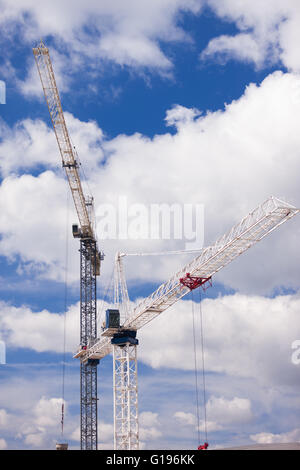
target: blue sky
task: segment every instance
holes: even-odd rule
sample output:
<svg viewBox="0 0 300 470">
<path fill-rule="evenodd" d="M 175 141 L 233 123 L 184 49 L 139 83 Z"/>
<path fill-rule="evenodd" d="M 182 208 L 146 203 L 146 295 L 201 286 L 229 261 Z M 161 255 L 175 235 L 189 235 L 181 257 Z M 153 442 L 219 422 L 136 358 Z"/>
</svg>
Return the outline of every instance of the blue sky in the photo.
<svg viewBox="0 0 300 470">
<path fill-rule="evenodd" d="M 92 190 L 99 219 L 102 203 L 116 206 L 121 195 L 131 204 L 204 204 L 204 242 L 207 246 L 272 194 L 299 207 L 300 136 L 298 126 L 300 115 L 300 57 L 298 52 L 300 13 L 298 2 L 234 0 L 93 1 L 56 1 L 38 7 L 30 0 L 0 0 L 0 79 L 6 83 L 6 104 L 0 104 L 0 339 L 6 343 L 6 365 L 0 365 L 0 449 L 24 449 L 53 448 L 60 435 L 60 407 L 62 390 L 62 356 L 66 268 L 68 287 L 65 439 L 78 449 L 79 403 L 79 364 L 71 358 L 78 341 L 79 315 L 79 274 L 78 241 L 71 238 L 71 224 L 76 219 L 34 61 L 32 48 L 43 38 L 51 54 L 69 130 L 86 174 L 85 190 Z M 203 300 L 207 378 L 207 409 L 209 441 L 212 448 L 256 443 L 300 441 L 299 365 L 291 363 L 291 343 L 299 337 L 299 221 L 296 217 L 218 274 Z M 141 447 L 151 449 L 197 448 L 196 404 L 192 339 L 192 299 L 190 295 L 139 332 L 139 395 Z M 131 301 L 149 294 L 176 271 L 189 257 L 126 259 L 127 279 Z M 102 301 L 112 270 L 115 251 L 158 251 L 184 248 L 184 240 L 107 239 L 98 229 L 98 237 L 106 256 L 98 287 L 100 313 L 106 309 Z M 111 448 L 113 440 L 112 401 L 112 361 L 108 356 L 99 366 L 99 448 Z"/>
</svg>

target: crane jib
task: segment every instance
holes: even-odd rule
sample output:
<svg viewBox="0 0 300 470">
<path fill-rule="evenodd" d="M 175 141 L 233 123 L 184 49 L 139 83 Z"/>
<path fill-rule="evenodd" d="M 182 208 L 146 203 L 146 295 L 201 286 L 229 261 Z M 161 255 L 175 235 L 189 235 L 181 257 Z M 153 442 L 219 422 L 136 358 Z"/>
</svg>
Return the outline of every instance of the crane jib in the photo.
<svg viewBox="0 0 300 470">
<path fill-rule="evenodd" d="M 271 197 L 245 217 L 228 232 L 218 239 L 214 244 L 203 249 L 200 255 L 195 258 L 149 296 L 142 300 L 131 312 L 123 327 L 127 328 L 140 329 L 178 301 L 190 292 L 191 288 L 204 285 L 204 281 L 210 282 L 212 276 L 230 263 L 236 258 L 288 220 L 299 213 L 299 209 L 274 197 Z M 111 353 L 111 347 L 104 334 L 90 349 L 85 352 L 85 361 L 90 357 L 101 358 Z"/>
<path fill-rule="evenodd" d="M 38 47 L 34 48 L 33 51 L 40 77 L 45 97 L 58 144 L 62 160 L 62 164 L 65 170 L 72 194 L 80 225 L 82 231 L 85 236 L 89 236 L 95 240 L 95 237 L 86 204 L 78 171 L 79 166 L 76 160 L 73 148 L 71 144 L 69 134 L 67 129 L 58 90 L 48 48 L 46 48 L 42 42 Z"/>
</svg>

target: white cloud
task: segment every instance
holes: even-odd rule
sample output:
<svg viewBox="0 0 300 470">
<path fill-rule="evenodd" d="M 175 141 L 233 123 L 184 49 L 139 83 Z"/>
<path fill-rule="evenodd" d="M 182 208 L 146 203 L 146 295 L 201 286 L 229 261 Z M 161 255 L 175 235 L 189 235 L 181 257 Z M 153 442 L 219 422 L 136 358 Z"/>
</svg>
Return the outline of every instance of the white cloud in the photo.
<svg viewBox="0 0 300 470">
<path fill-rule="evenodd" d="M 158 428 L 160 424 L 158 420 L 158 414 L 156 413 L 146 411 L 139 414 L 139 431 L 140 439 L 150 441 L 158 438 L 162 435 Z M 100 420 L 98 426 L 98 431 L 99 439 L 98 448 L 103 450 L 112 449 L 113 447 L 113 437 L 114 429 L 112 424 L 104 422 Z M 80 429 L 79 427 L 72 433 L 71 437 L 73 440 L 80 441 Z"/>
<path fill-rule="evenodd" d="M 247 423 L 253 419 L 253 415 L 251 407 L 251 403 L 249 399 L 245 398 L 235 397 L 232 399 L 227 399 L 223 397 L 216 397 L 212 396 L 214 397 L 210 397 L 207 403 L 207 413 L 210 419 L 222 424 L 222 426 L 231 425 L 239 423 Z"/>
<path fill-rule="evenodd" d="M 292 362 L 292 345 L 297 336 L 296 332 L 299 325 L 299 315 L 300 303 L 298 295 L 279 296 L 272 298 L 236 294 L 213 299 L 207 299 L 202 302 L 202 310 L 204 317 L 204 330 L 205 362 L 206 370 L 238 377 L 252 378 L 261 383 L 274 384 L 294 384 L 298 382 L 298 369 Z M 181 301 L 138 332 L 140 342 L 139 359 L 154 368 L 170 368 L 182 370 L 194 370 L 194 358 L 192 322 L 192 301 Z M 8 348 L 27 348 L 39 352 L 49 351 L 61 352 L 63 345 L 63 316 L 45 311 L 33 312 L 27 307 L 15 308 L 2 302 L 1 307 L 0 325 Z M 66 323 L 67 338 L 66 351 L 74 352 L 79 339 L 78 324 L 79 305 L 69 307 Z M 144 428 L 159 425 L 157 415 L 142 413 L 141 424 Z M 199 335 L 199 304 L 194 304 L 196 316 L 195 328 Z M 197 353 L 198 368 L 201 363 L 201 355 L 198 348 Z M 105 306 L 101 309 L 99 304 L 98 311 L 104 310 Z M 234 403 L 236 406 L 245 402 Z M 172 324 L 172 335 L 169 331 Z M 214 416 L 211 421 L 217 421 Z"/>
<path fill-rule="evenodd" d="M 299 76 L 277 72 L 266 78 L 260 86 L 250 84 L 241 98 L 226 106 L 225 110 L 201 115 L 198 110 L 176 106 L 167 112 L 167 125 L 176 125 L 176 133 L 157 135 L 151 139 L 139 134 L 130 136 L 120 135 L 111 140 L 104 138 L 101 130 L 95 122 L 82 123 L 67 113 L 70 132 L 84 166 L 95 201 L 98 215 L 102 204 L 108 203 L 117 206 L 119 195 L 126 195 L 129 204 L 138 203 L 148 207 L 153 203 L 205 204 L 205 245 L 210 244 L 271 194 L 282 197 L 297 205 L 300 198 L 297 176 L 299 169 L 298 151 L 300 140 L 297 124 L 300 113 L 300 83 Z M 12 129 L 4 126 L 3 141 L 0 151 L 5 178 L 0 189 L 0 230 L 2 234 L 0 253 L 8 257 L 20 256 L 22 268 L 32 269 L 33 273 L 52 279 L 63 279 L 65 262 L 66 204 L 67 185 L 61 174 L 47 171 L 36 176 L 29 175 L 15 176 L 23 169 L 36 169 L 39 164 L 54 169 L 59 157 L 54 137 L 41 121 L 24 120 Z M 220 273 L 216 278 L 230 287 L 248 292 L 266 293 L 279 286 L 298 288 L 299 258 L 297 247 L 299 221 L 295 220 L 289 223 Z M 162 281 L 167 279 L 188 259 L 180 257 L 151 258 L 126 259 L 126 269 L 129 282 Z M 118 240 L 106 240 L 100 244 L 107 256 L 103 265 L 103 279 L 110 274 L 115 251 L 157 251 L 184 248 L 184 241 Z M 72 260 L 70 272 L 73 280 L 78 279 L 78 243 L 70 237 Z M 71 203 L 70 223 L 78 219 Z"/>
<path fill-rule="evenodd" d="M 283 443 L 300 442 L 300 428 L 293 429 L 295 430 L 282 433 L 277 433 L 279 434 L 268 432 L 263 432 L 255 434 L 250 436 L 251 440 L 259 444 L 264 444 Z"/>
<path fill-rule="evenodd" d="M 155 427 L 151 427 L 147 428 L 140 427 L 139 430 L 139 435 L 141 440 L 144 441 L 149 441 L 157 439 L 162 436 L 162 432 L 156 428 Z"/>
<path fill-rule="evenodd" d="M 170 77 L 173 66 L 172 57 L 164 51 L 162 45 L 166 43 L 182 42 L 191 43 L 193 39 L 188 31 L 184 29 L 180 20 L 185 12 L 194 15 L 200 15 L 204 5 L 208 6 L 223 20 L 235 23 L 238 30 L 236 35 L 223 35 L 211 39 L 207 46 L 202 52 L 201 58 L 217 56 L 227 60 L 231 58 L 254 63 L 257 68 L 281 63 L 292 71 L 300 71 L 300 61 L 298 52 L 300 12 L 297 0 L 286 2 L 279 0 L 267 0 L 262 3 L 258 0 L 225 0 L 221 2 L 217 0 L 155 0 L 150 3 L 145 0 L 130 0 L 125 3 L 121 0 L 112 2 L 89 0 L 83 3 L 69 0 L 62 2 L 56 0 L 37 8 L 36 3 L 31 0 L 20 0 L 12 6 L 10 0 L 2 0 L 1 5 L 2 9 L 1 24 L 3 33 L 7 38 L 18 31 L 24 41 L 32 46 L 41 37 L 53 37 L 53 46 L 50 51 L 55 60 L 57 75 L 61 91 L 69 89 L 73 66 L 77 70 L 85 68 L 88 60 L 90 71 L 98 74 L 108 60 L 122 67 L 127 66 L 136 70 L 149 69 Z M 16 79 L 18 86 L 25 96 L 40 95 L 41 91 L 33 65 L 28 65 L 28 73 L 24 80 Z M 16 76 L 15 70 L 9 75 Z"/>
<path fill-rule="evenodd" d="M 26 119 L 16 123 L 12 129 L 7 126 L 2 120 L 0 123 L 0 135 L 1 139 L 0 148 L 0 169 L 3 177 L 16 173 L 24 172 L 29 169 L 34 170 L 43 165 L 53 169 L 61 169 L 61 158 L 53 129 L 40 120 Z M 73 144 L 76 148 L 80 145 L 80 157 L 84 159 L 85 167 L 88 173 L 92 173 L 103 159 L 103 154 L 101 148 L 101 144 L 103 137 L 102 132 L 94 121 L 84 122 L 80 121 L 67 112 L 64 115 L 69 132 L 73 139 Z"/>
<path fill-rule="evenodd" d="M 145 411 L 139 414 L 139 422 L 141 426 L 146 427 L 156 426 L 159 425 L 158 414 L 159 413 L 154 413 L 149 411 Z"/>
<path fill-rule="evenodd" d="M 50 54 L 53 67 L 55 71 L 55 78 L 60 95 L 70 91 L 72 80 L 72 70 L 74 70 L 74 65 L 76 65 L 76 60 L 74 60 L 73 65 L 70 57 L 57 51 L 55 48 L 51 48 Z M 22 74 L 22 78 L 15 78 L 17 88 L 18 88 L 25 97 L 35 97 L 44 103 L 44 95 L 39 75 L 34 58 L 33 54 L 30 54 L 27 61 L 27 74 L 24 79 L 24 74 Z M 35 42 L 33 45 L 36 46 Z"/>
<path fill-rule="evenodd" d="M 235 59 L 248 62 L 253 62 L 260 67 L 263 65 L 265 58 L 265 52 L 253 38 L 251 34 L 246 33 L 242 33 L 235 36 L 229 36 L 223 35 L 211 40 L 205 50 L 201 54 L 202 60 L 211 56 L 219 56 L 220 59 L 224 61 L 230 59 Z"/>
<path fill-rule="evenodd" d="M 290 70 L 300 71 L 300 60 L 297 52 L 300 35 L 299 31 L 300 15 L 299 1 L 295 0 L 284 2 L 277 0 L 269 0 L 262 2 L 258 0 L 246 0 L 242 2 L 238 0 L 225 0 L 221 2 L 217 0 L 208 0 L 208 4 L 218 16 L 226 21 L 234 22 L 240 32 L 234 36 L 224 35 L 212 39 L 201 55 L 202 59 L 210 56 L 221 55 L 225 60 L 231 58 L 254 63 L 258 68 L 267 65 L 281 63 Z"/>
<path fill-rule="evenodd" d="M 12 348 L 27 348 L 39 352 L 47 352 L 45 351 L 59 352 L 63 352 L 64 324 L 64 317 L 60 314 L 51 313 L 45 310 L 38 312 L 33 312 L 27 307 L 13 307 L 2 302 L 1 307 L 0 322 L 2 334 L 5 339 L 7 347 Z M 79 305 L 75 305 L 69 308 L 66 317 L 66 351 L 74 352 L 79 341 Z"/>
<path fill-rule="evenodd" d="M 181 425 L 196 426 L 197 422 L 195 415 L 191 413 L 187 413 L 182 411 L 179 411 L 174 414 L 175 419 L 179 421 Z"/>
<path fill-rule="evenodd" d="M 200 431 L 201 432 L 210 432 L 219 431 L 224 429 L 223 425 L 219 424 L 216 422 L 209 419 L 206 420 L 206 423 L 203 419 L 199 420 L 199 426 L 195 415 L 194 414 L 181 411 L 179 411 L 174 414 L 174 416 L 176 420 L 180 425 L 181 426 L 188 426 Z"/>
<path fill-rule="evenodd" d="M 113 437 L 114 429 L 112 424 L 103 422 L 104 421 L 100 421 L 99 424 L 99 435 L 102 443 L 110 444 L 111 448 L 112 448 Z"/>
<path fill-rule="evenodd" d="M 163 71 L 172 68 L 172 61 L 164 54 L 159 42 L 190 41 L 189 35 L 180 25 L 179 19 L 182 12 L 199 13 L 203 4 L 202 0 L 155 0 L 150 3 L 144 0 L 129 0 L 125 3 L 121 0 L 110 1 L 106 0 L 100 2 L 93 0 L 88 0 L 84 2 L 69 0 L 62 2 L 55 0 L 47 4 L 37 5 L 31 0 L 20 0 L 13 5 L 7 0 L 1 0 L 1 25 L 7 36 L 17 30 L 26 42 L 36 42 L 38 38 L 52 36 L 59 49 L 63 46 L 72 56 L 73 64 L 82 65 L 84 61 L 84 57 L 89 59 L 91 68 L 101 61 L 108 59 L 122 66 L 127 65 L 135 67 L 147 67 Z M 31 93 L 33 89 L 28 83 L 22 89 L 27 93 Z"/>
<path fill-rule="evenodd" d="M 35 416 L 35 422 L 37 426 L 42 427 L 51 427 L 56 426 L 59 421 L 61 417 L 61 409 L 63 401 L 61 398 L 52 398 L 48 399 L 44 397 L 42 397 L 34 408 L 33 412 Z"/>
<path fill-rule="evenodd" d="M 167 126 L 174 126 L 179 129 L 183 127 L 183 125 L 188 125 L 189 123 L 193 123 L 194 120 L 201 115 L 201 111 L 197 109 L 189 109 L 181 105 L 177 105 L 167 111 L 165 120 Z"/>
<path fill-rule="evenodd" d="M 14 409 L 9 415 L 9 419 L 5 431 L 8 441 L 13 436 L 13 440 L 10 444 L 9 448 L 19 448 L 20 444 L 23 448 L 44 449 L 55 449 L 55 443 L 60 430 L 61 410 L 62 398 L 49 398 L 42 396 L 37 401 L 33 395 L 30 398 L 30 406 L 23 404 L 18 410 Z M 69 423 L 65 428 L 66 434 L 71 434 L 70 430 L 74 424 L 69 416 Z M 40 389 L 38 381 L 34 384 L 35 390 Z M 66 401 L 65 403 L 65 411 L 67 410 Z M 38 395 L 40 390 L 36 391 Z M 1 399 L 5 399 L 4 395 Z"/>
<path fill-rule="evenodd" d="M 4 428 L 0 426 L 1 431 L 0 436 L 6 440 L 8 449 L 13 450 L 33 448 L 50 449 L 54 450 L 57 439 L 61 439 L 61 409 L 62 399 L 60 394 L 62 385 L 60 365 L 56 362 L 48 363 L 24 363 L 17 365 L 11 361 L 5 375 L 1 375 L 1 390 L 0 403 L 1 415 L 5 420 Z M 73 440 L 71 436 L 79 421 L 79 417 L 76 410 L 78 406 L 79 388 L 79 372 L 74 362 L 73 367 L 67 361 L 65 379 L 65 398 L 64 439 L 69 442 Z"/>
<path fill-rule="evenodd" d="M 39 165 L 48 165 L 49 167 L 58 168 L 58 151 L 53 132 L 43 121 L 39 120 L 34 121 L 27 119 L 16 123 L 12 130 L 2 122 L 0 130 L 1 134 L 0 157 L 1 173 L 4 177 L 19 170 L 25 170 L 29 168 L 33 169 Z"/>
<path fill-rule="evenodd" d="M 296 338 L 299 325 L 299 296 L 279 296 L 273 299 L 255 296 L 247 296 L 237 294 L 213 299 L 207 299 L 202 302 L 202 310 L 204 321 L 204 339 L 205 365 L 206 371 L 212 371 L 238 377 L 251 378 L 262 384 L 285 384 L 292 385 L 298 383 L 298 370 L 291 360 L 293 351 L 292 344 Z M 141 361 L 155 368 L 164 367 L 185 370 L 194 370 L 194 359 L 192 319 L 192 306 L 191 301 L 180 301 L 153 322 L 141 329 L 138 336 L 140 341 L 139 357 Z M 199 304 L 194 306 L 196 317 L 195 331 L 200 343 Z M 201 354 L 199 345 L 197 352 L 197 362 L 201 371 Z M 246 401 L 232 404 L 247 405 Z"/>
<path fill-rule="evenodd" d="M 155 136 L 152 140 L 138 134 L 129 137 L 120 136 L 104 144 L 105 149 L 112 153 L 100 177 L 102 182 L 101 195 L 94 194 L 97 202 L 104 193 L 110 203 L 117 200 L 111 188 L 111 180 L 120 194 L 127 194 L 129 203 L 138 202 L 146 205 L 155 202 L 203 203 L 205 208 L 205 245 L 211 243 L 271 194 L 285 198 L 296 205 L 299 198 L 298 180 L 297 182 L 299 137 L 295 116 L 300 113 L 299 77 L 289 74 L 274 73 L 258 87 L 252 84 L 247 88 L 243 97 L 227 106 L 224 112 L 209 113 L 196 119 L 193 111 L 176 107 L 168 116 L 168 123 L 174 123 L 175 111 L 177 132 L 173 137 L 169 134 Z M 299 223 L 295 221 L 282 228 L 259 246 L 252 249 L 250 255 L 244 256 L 218 275 L 218 279 L 231 287 L 251 291 L 255 285 L 256 291 L 269 292 L 276 286 L 283 285 L 297 288 L 298 264 L 296 242 Z M 136 279 L 167 279 L 183 262 L 181 258 L 159 260 L 151 258 L 127 262 L 129 280 L 132 272 L 137 273 Z M 175 244 L 156 244 L 150 241 L 135 243 L 135 250 L 120 241 L 118 248 L 125 251 L 152 251 L 156 251 L 173 249 Z M 184 244 L 177 243 L 177 247 L 184 248 Z M 109 242 L 105 244 L 109 250 Z"/>
<path fill-rule="evenodd" d="M 152 441 L 161 437 L 162 433 L 160 429 L 160 423 L 158 417 L 158 413 L 148 412 L 150 411 L 145 411 L 139 414 L 139 436 L 142 441 Z M 147 444 L 143 443 L 144 447 Z"/>
</svg>

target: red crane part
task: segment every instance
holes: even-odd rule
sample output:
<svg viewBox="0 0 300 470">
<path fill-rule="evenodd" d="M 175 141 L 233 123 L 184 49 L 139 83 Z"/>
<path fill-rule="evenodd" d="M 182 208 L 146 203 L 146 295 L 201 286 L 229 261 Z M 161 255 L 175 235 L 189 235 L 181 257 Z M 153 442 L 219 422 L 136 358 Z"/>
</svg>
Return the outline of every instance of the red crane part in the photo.
<svg viewBox="0 0 300 470">
<path fill-rule="evenodd" d="M 205 278 L 197 276 L 191 276 L 188 272 L 185 277 L 181 278 L 180 279 L 180 283 L 187 287 L 191 290 L 193 290 L 199 287 L 200 286 L 202 286 L 203 290 L 205 290 L 212 285 L 212 282 L 211 277 Z M 209 285 L 205 286 L 208 282 Z"/>
<path fill-rule="evenodd" d="M 203 445 L 199 445 L 198 448 L 198 450 L 207 450 L 207 449 L 209 445 L 206 441 Z"/>
</svg>

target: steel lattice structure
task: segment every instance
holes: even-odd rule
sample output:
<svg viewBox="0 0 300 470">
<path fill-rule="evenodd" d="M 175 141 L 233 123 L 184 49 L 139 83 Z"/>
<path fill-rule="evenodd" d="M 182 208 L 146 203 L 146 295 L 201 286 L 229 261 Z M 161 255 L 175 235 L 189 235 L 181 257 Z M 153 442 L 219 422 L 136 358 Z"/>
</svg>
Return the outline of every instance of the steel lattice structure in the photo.
<svg viewBox="0 0 300 470">
<path fill-rule="evenodd" d="M 72 147 L 63 112 L 48 48 L 42 42 L 33 51 L 35 59 L 56 137 L 61 156 L 62 162 L 72 194 L 80 225 L 80 229 L 73 230 L 73 235 L 80 239 L 80 343 L 82 348 L 87 348 L 97 339 L 97 291 L 96 276 L 100 274 L 100 262 L 102 257 L 97 247 L 97 243 L 92 224 L 93 199 L 84 196 L 79 173 L 79 166 L 74 148 Z M 82 450 L 97 450 L 97 367 L 99 360 L 92 359 L 80 364 L 80 438 Z"/>
<path fill-rule="evenodd" d="M 80 239 L 80 338 L 80 343 L 82 347 L 86 347 L 92 344 L 97 337 L 97 298 L 96 294 L 97 290 L 96 277 L 96 258 L 97 250 L 95 241 L 88 238 L 84 239 Z M 91 359 L 88 362 L 80 364 L 80 396 L 81 404 L 80 409 L 81 449 L 88 450 L 92 450 L 97 449 L 97 366 L 100 361 Z"/>
<path fill-rule="evenodd" d="M 38 47 L 34 48 L 33 51 L 41 81 L 45 97 L 62 159 L 62 163 L 66 173 L 72 194 L 82 231 L 84 235 L 93 236 L 93 231 L 91 226 L 85 198 L 82 189 L 75 152 L 71 144 L 69 135 L 65 121 L 55 77 L 48 49 L 42 42 Z"/>
<path fill-rule="evenodd" d="M 127 343 L 121 346 L 113 345 L 113 377 L 114 399 L 114 448 L 120 450 L 138 450 L 139 448 L 138 402 L 137 364 L 137 346 Z"/>
</svg>

